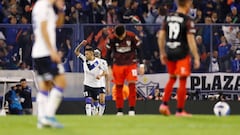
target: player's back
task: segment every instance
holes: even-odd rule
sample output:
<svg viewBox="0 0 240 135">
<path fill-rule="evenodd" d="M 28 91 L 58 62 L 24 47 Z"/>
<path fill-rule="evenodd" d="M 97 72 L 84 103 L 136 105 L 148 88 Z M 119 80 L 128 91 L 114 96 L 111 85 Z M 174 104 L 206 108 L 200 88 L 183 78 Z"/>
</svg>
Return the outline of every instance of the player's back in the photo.
<svg viewBox="0 0 240 135">
<path fill-rule="evenodd" d="M 136 53 L 136 48 L 140 45 L 141 41 L 139 39 L 133 32 L 127 31 L 126 32 L 126 37 L 125 35 L 124 39 L 120 40 L 115 36 L 113 34 L 110 38 L 110 40 L 107 46 L 109 48 L 113 49 L 114 52 L 113 57 L 113 63 L 117 64 L 118 65 L 128 65 L 133 64 L 137 62 Z"/>
<path fill-rule="evenodd" d="M 187 38 L 187 34 L 190 33 L 195 33 L 194 23 L 193 22 L 190 17 L 181 13 L 170 13 L 165 19 L 163 26 L 163 28 L 166 32 L 166 50 L 167 56 L 169 60 L 174 61 L 184 58 L 187 55 L 189 55 L 189 48 Z"/>
<path fill-rule="evenodd" d="M 41 0 L 37 1 L 33 8 L 32 15 L 33 29 L 35 37 L 35 40 L 33 48 L 32 53 L 33 58 L 37 58 L 42 57 L 49 56 L 50 53 L 48 49 L 47 45 L 45 45 L 46 41 L 45 43 L 42 32 L 42 22 L 46 21 L 47 23 L 47 30 L 48 34 L 52 47 L 56 49 L 55 42 L 56 44 L 56 32 L 55 34 L 57 16 L 56 15 L 54 11 L 53 7 L 48 0 Z"/>
</svg>

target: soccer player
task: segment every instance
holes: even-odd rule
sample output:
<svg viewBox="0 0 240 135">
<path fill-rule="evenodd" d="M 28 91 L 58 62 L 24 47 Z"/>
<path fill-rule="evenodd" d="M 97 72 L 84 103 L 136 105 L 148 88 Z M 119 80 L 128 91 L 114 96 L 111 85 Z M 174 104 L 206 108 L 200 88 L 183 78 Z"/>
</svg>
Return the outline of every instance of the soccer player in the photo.
<svg viewBox="0 0 240 135">
<path fill-rule="evenodd" d="M 177 109 L 176 116 L 191 116 L 191 114 L 187 113 L 184 109 L 185 100 L 187 91 L 186 88 L 186 82 L 187 78 L 190 74 L 191 70 L 191 63 L 190 65 L 191 59 L 190 52 L 192 53 L 194 60 L 194 68 L 199 68 L 200 64 L 200 59 L 198 54 L 194 36 L 196 30 L 195 30 L 193 21 L 187 15 L 192 4 L 192 0 L 177 0 L 178 7 L 176 12 L 171 14 L 166 17 L 163 24 L 159 34 L 158 40 L 160 52 L 160 57 L 162 64 L 166 65 L 169 73 L 169 78 L 168 82 L 165 87 L 164 91 L 165 93 L 163 98 L 163 102 L 159 108 L 160 113 L 167 116 L 171 114 L 168 106 L 168 102 L 170 98 L 172 92 L 173 86 L 178 77 L 179 81 L 179 87 L 177 90 Z"/>
<path fill-rule="evenodd" d="M 32 55 L 37 73 L 38 73 L 38 82 L 39 90 L 37 95 L 38 113 L 38 125 L 37 123 L 38 128 L 48 127 L 57 128 L 63 128 L 63 125 L 58 122 L 55 117 L 56 111 L 58 108 L 62 99 L 63 91 L 66 86 L 66 82 L 63 65 L 61 63 L 61 58 L 57 52 L 56 41 L 56 27 L 60 27 L 64 22 L 64 0 L 40 0 L 35 3 L 32 14 L 33 28 L 35 40 L 32 50 Z M 54 10 L 54 6 L 58 9 L 56 14 Z"/>
<path fill-rule="evenodd" d="M 126 31 L 124 26 L 122 25 L 117 25 L 115 28 L 114 33 L 113 35 L 109 37 L 109 40 L 107 46 L 108 51 L 107 52 L 107 60 L 109 65 L 109 69 L 110 75 L 112 72 L 113 78 L 113 82 L 115 83 L 116 87 L 117 94 L 116 95 L 116 101 L 117 115 L 123 115 L 123 111 L 124 101 L 122 93 L 122 92 L 123 87 L 125 79 L 128 83 L 129 91 L 129 99 L 128 97 L 129 105 L 129 110 L 128 114 L 131 116 L 135 116 L 136 94 L 136 89 L 137 73 L 138 75 L 137 68 L 138 64 L 137 63 L 137 58 L 138 58 L 140 65 L 139 72 L 140 74 L 144 74 L 144 66 L 142 61 L 141 50 L 140 48 L 141 42 L 137 36 L 133 33 L 129 31 Z"/>
<path fill-rule="evenodd" d="M 99 105 L 99 91 L 101 87 L 101 83 L 100 79 L 105 76 L 105 72 L 104 67 L 100 59 L 95 57 L 94 54 L 94 50 L 90 45 L 86 45 L 88 44 L 86 40 L 83 40 L 75 49 L 75 55 L 81 59 L 82 61 L 83 59 L 84 78 L 84 83 L 83 81 L 84 87 L 84 96 L 86 97 L 85 100 L 86 106 L 85 104 L 86 114 L 88 116 L 95 115 L 99 114 L 97 110 Z M 85 56 L 79 52 L 82 46 L 85 46 Z"/>
<path fill-rule="evenodd" d="M 108 65 L 106 60 L 102 59 L 101 58 L 101 50 L 99 50 L 98 48 L 94 50 L 94 56 L 100 59 L 100 61 L 104 67 L 105 75 L 103 78 L 102 76 L 100 80 L 101 82 L 101 88 L 99 94 L 99 113 L 98 115 L 102 116 L 105 110 L 105 93 L 109 94 L 110 90 L 110 84 L 108 72 Z"/>
</svg>

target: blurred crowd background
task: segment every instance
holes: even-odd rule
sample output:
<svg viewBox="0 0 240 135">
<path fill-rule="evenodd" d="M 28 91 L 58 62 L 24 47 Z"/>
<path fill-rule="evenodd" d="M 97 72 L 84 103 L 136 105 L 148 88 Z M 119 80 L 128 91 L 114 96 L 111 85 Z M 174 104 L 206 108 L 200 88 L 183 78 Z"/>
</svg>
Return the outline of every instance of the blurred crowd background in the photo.
<svg viewBox="0 0 240 135">
<path fill-rule="evenodd" d="M 122 23 L 126 24 L 127 29 L 138 35 L 143 41 L 142 47 L 146 69 L 146 73 L 162 73 L 166 72 L 165 67 L 160 63 L 159 56 L 159 52 L 157 42 L 158 31 L 164 19 L 167 14 L 176 10 L 176 5 L 174 0 L 65 0 L 66 6 L 65 15 L 65 24 L 63 28 L 57 29 L 57 43 L 59 51 L 62 55 L 62 59 L 66 72 L 82 72 L 81 66 L 81 62 L 77 61 L 72 53 L 74 48 L 81 40 L 86 39 L 94 46 L 102 49 L 103 59 L 106 54 L 106 50 L 105 46 L 108 36 L 113 33 L 113 27 L 115 24 Z M 193 0 L 193 5 L 189 15 L 195 21 L 197 30 L 196 39 L 199 53 L 201 56 L 201 68 L 192 72 L 240 72 L 240 35 L 239 26 L 240 18 L 239 14 L 240 10 L 240 0 Z M 31 50 L 34 40 L 31 23 L 31 15 L 32 9 L 36 0 L 1 0 L 0 7 L 0 69 L 15 69 L 24 70 L 33 69 L 33 65 L 31 55 Z"/>
</svg>

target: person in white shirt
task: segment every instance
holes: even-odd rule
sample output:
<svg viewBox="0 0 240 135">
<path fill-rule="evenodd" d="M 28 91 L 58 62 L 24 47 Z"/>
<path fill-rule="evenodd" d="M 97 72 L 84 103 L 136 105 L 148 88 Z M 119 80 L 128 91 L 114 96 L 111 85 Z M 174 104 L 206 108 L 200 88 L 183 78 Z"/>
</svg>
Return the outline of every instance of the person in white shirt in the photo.
<svg viewBox="0 0 240 135">
<path fill-rule="evenodd" d="M 101 83 L 101 88 L 99 94 L 99 115 L 102 116 L 105 110 L 105 95 L 108 94 L 109 94 L 110 90 L 110 85 L 108 70 L 108 66 L 107 61 L 101 58 L 101 50 L 97 48 L 97 49 L 94 50 L 94 56 L 100 59 L 100 61 L 102 64 L 104 68 L 105 74 L 105 76 L 100 79 Z"/>
<path fill-rule="evenodd" d="M 98 114 L 99 98 L 99 92 L 102 85 L 100 80 L 104 75 L 105 77 L 105 72 L 104 67 L 101 62 L 100 59 L 95 57 L 94 54 L 94 49 L 89 45 L 87 45 L 87 41 L 85 40 L 83 40 L 75 49 L 75 55 L 80 58 L 83 62 L 84 76 L 84 83 L 83 81 L 84 87 L 84 92 L 85 100 L 86 106 L 85 104 L 86 114 L 87 116 L 96 115 Z M 85 46 L 85 50 L 84 55 L 80 53 L 80 50 L 82 46 Z"/>
<path fill-rule="evenodd" d="M 38 82 L 39 90 L 37 95 L 38 115 L 38 120 L 37 127 L 40 128 L 48 127 L 57 128 L 63 128 L 63 125 L 58 122 L 55 117 L 57 110 L 61 102 L 64 88 L 66 87 L 66 80 L 64 74 L 64 69 L 61 63 L 61 58 L 57 52 L 56 41 L 56 31 L 55 33 L 56 27 L 62 26 L 64 22 L 64 9 L 65 7 L 64 0 L 38 0 L 35 4 L 32 13 L 32 19 L 33 25 L 32 23 L 35 39 L 35 41 L 32 50 L 32 56 L 34 61 L 35 69 L 38 75 Z M 54 5 L 58 9 L 57 14 L 54 10 Z"/>
</svg>

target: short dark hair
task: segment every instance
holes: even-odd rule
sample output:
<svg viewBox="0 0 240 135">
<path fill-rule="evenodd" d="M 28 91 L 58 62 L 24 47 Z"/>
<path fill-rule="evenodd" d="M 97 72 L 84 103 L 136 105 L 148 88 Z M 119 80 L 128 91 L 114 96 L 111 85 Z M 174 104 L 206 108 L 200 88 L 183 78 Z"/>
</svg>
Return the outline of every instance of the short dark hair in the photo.
<svg viewBox="0 0 240 135">
<path fill-rule="evenodd" d="M 27 79 L 24 78 L 20 79 L 20 82 L 27 81 L 25 80 Z"/>
<path fill-rule="evenodd" d="M 125 30 L 125 29 L 124 25 L 119 25 L 115 27 L 115 34 L 120 37 L 121 36 L 124 34 Z"/>
<path fill-rule="evenodd" d="M 85 46 L 85 51 L 94 51 L 93 47 L 89 45 Z"/>
</svg>

